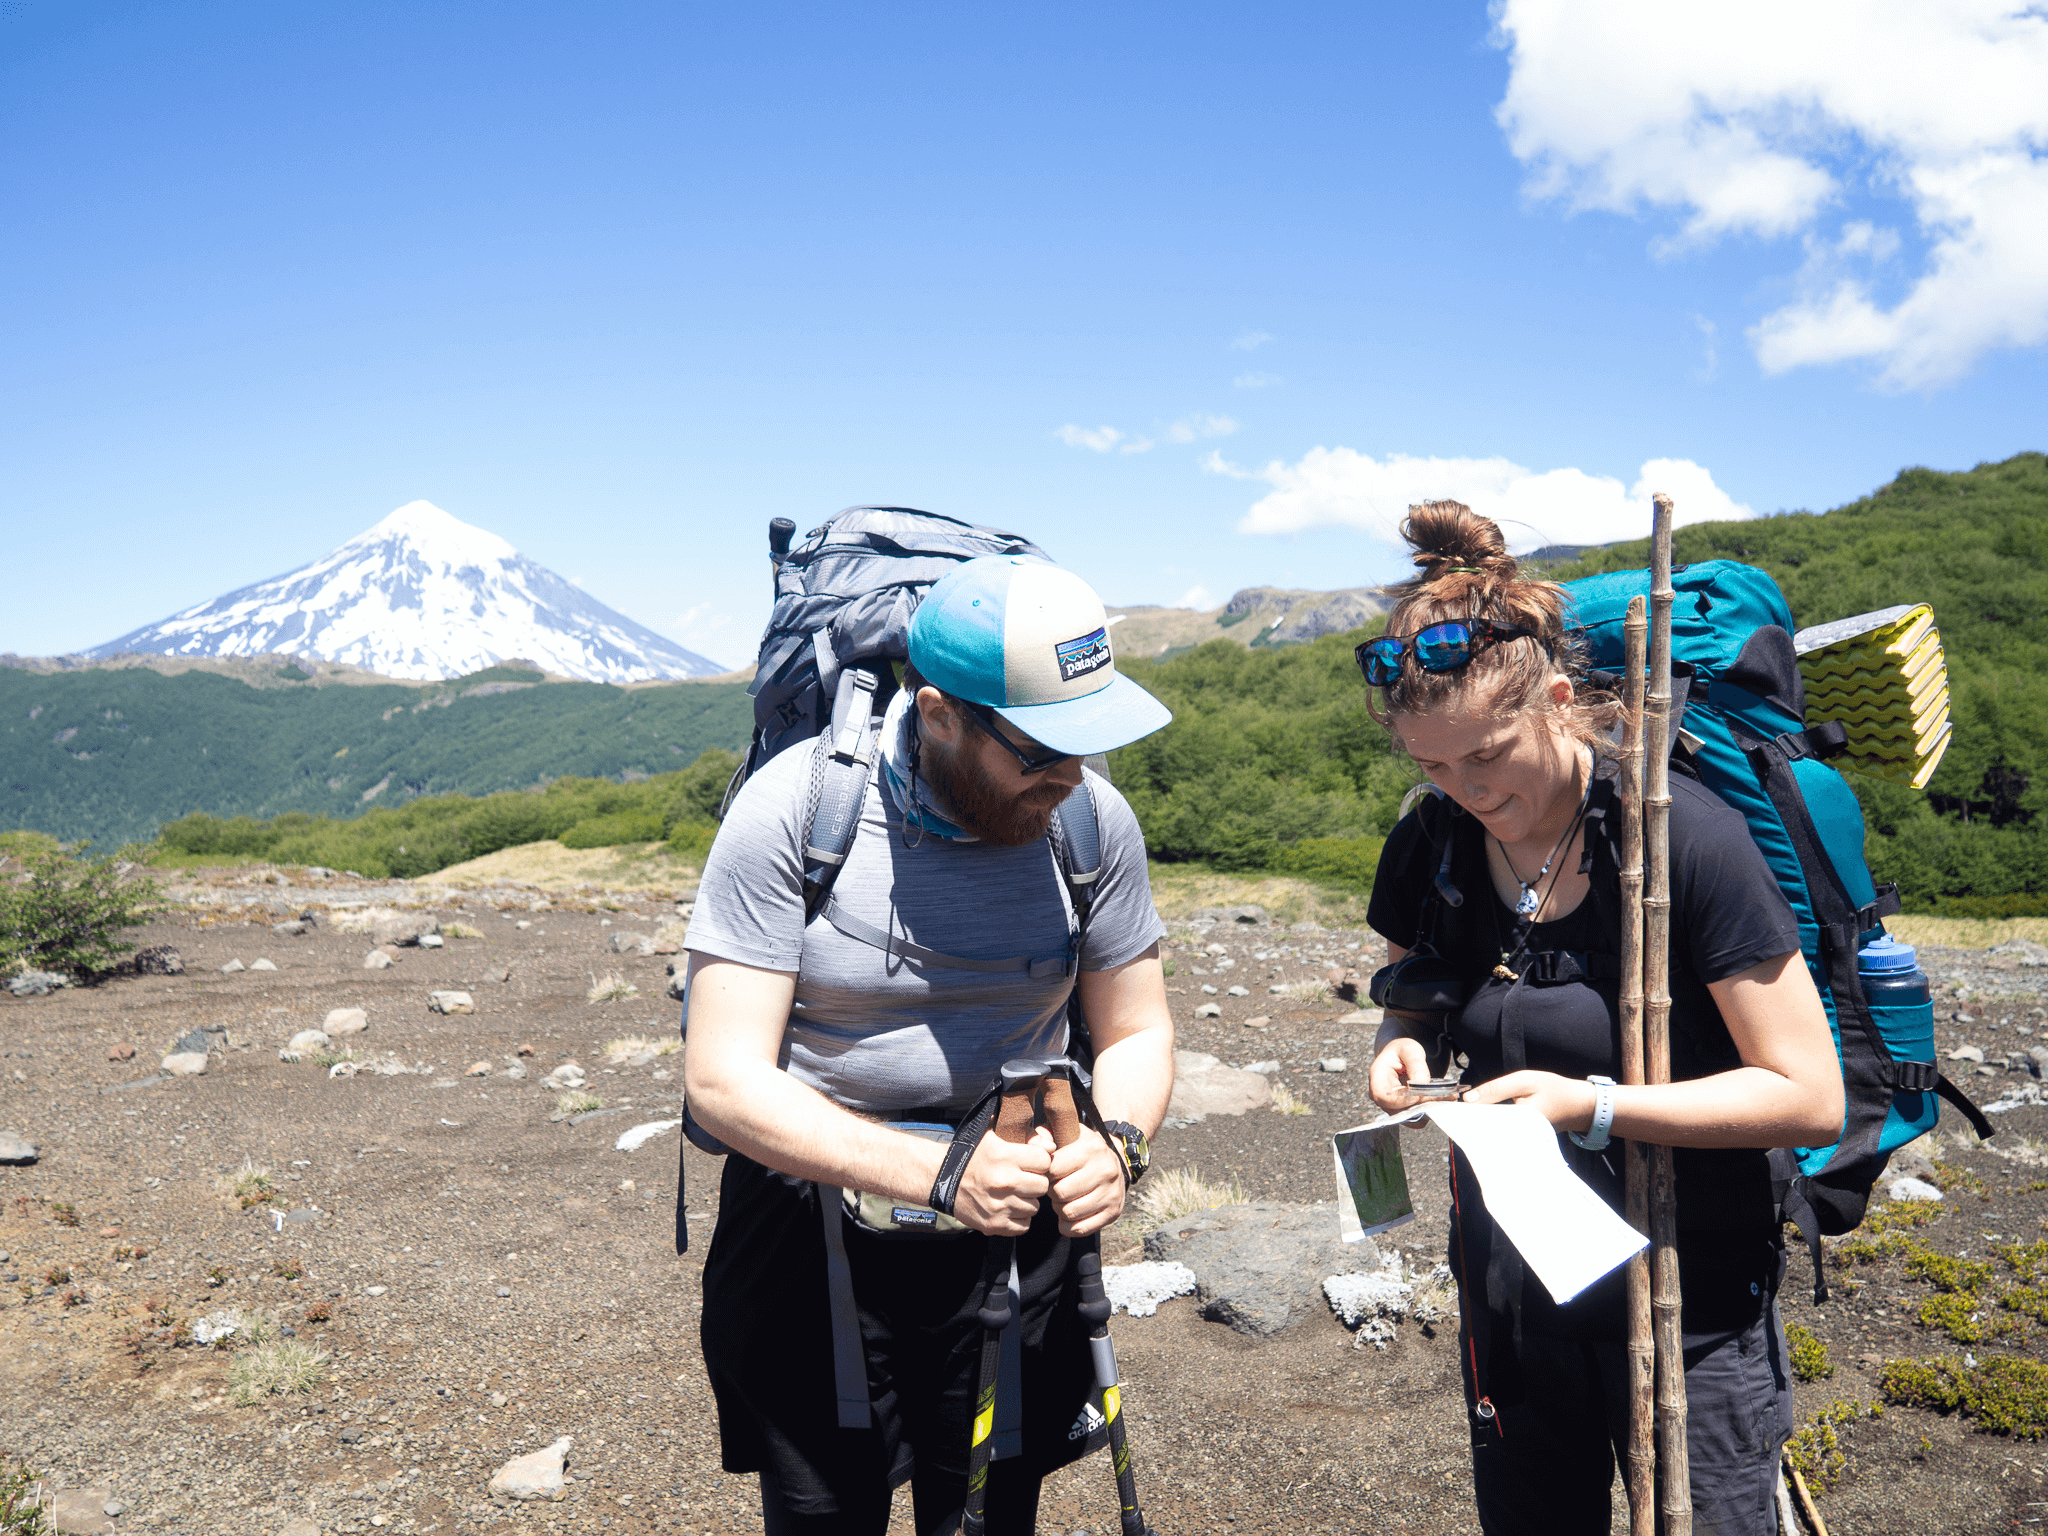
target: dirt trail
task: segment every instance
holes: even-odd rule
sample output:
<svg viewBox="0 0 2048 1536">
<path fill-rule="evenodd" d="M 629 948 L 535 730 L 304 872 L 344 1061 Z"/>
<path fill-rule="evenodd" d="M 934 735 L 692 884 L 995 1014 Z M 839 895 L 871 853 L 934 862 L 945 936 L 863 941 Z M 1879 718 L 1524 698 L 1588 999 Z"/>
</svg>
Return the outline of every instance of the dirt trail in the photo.
<svg viewBox="0 0 2048 1536">
<path fill-rule="evenodd" d="M 679 1058 L 608 1063 L 598 1047 L 614 1037 L 672 1035 L 664 956 L 614 953 L 613 934 L 654 934 L 677 911 L 656 893 L 608 896 L 330 881 L 304 890 L 215 879 L 192 892 L 206 898 L 139 936 L 178 948 L 188 969 L 0 1003 L 0 1122 L 41 1149 L 35 1167 L 0 1169 L 0 1291 L 0 1453 L 125 1502 L 118 1531 L 272 1533 L 309 1518 L 321 1532 L 758 1531 L 752 1482 L 722 1474 L 696 1340 L 701 1250 L 672 1252 L 677 1134 L 615 1151 L 620 1132 L 679 1112 Z M 1143 1494 L 1160 1532 L 1472 1531 L 1454 1339 L 1404 1323 L 1388 1351 L 1366 1349 L 1322 1311 L 1264 1343 L 1237 1336 L 1179 1300 L 1115 1326 Z M 1238 1065 L 1269 1059 L 1309 1112 L 1216 1118 L 1161 1134 L 1158 1166 L 1235 1175 L 1255 1198 L 1329 1199 L 1328 1133 L 1370 1117 L 1363 1074 L 1372 1027 L 1338 1022 L 1352 1004 L 1308 993 L 1331 959 L 1368 975 L 1380 958 L 1371 935 L 1265 927 L 1177 933 L 1172 991 L 1181 1044 Z M 2005 1531 L 2047 1513 L 2041 1448 L 1914 1409 L 1842 1428 L 1848 1469 L 1822 1502 L 1833 1531 Z M 1837 1300 L 1814 1309 L 1799 1258 L 1786 1287 L 1787 1312 L 1830 1346 L 1836 1376 L 1799 1389 L 1802 1421 L 1837 1399 L 1873 1402 L 1880 1358 L 1964 1351 L 1913 1320 L 1929 1290 L 1892 1259 L 1837 1272 Z M 1945 1253 L 1986 1254 L 1986 1234 L 2032 1242 L 2048 1209 L 2048 1174 L 2029 1147 L 1962 1148 L 1944 1145 L 1945 1214 L 1917 1234 Z M 176 1329 L 227 1307 L 268 1315 L 334 1357 L 318 1392 L 237 1408 L 226 1394 L 232 1351 L 179 1342 Z M 439 921 L 480 931 L 366 971 L 370 937 L 337 928 L 350 906 L 424 900 Z M 2024 1045 L 2037 971 L 1965 954 L 1953 962 L 1981 1026 L 1944 1025 L 1952 1040 L 2004 1017 L 2002 1043 Z M 281 1062 L 278 1047 L 340 1006 L 366 1009 L 370 1030 L 337 1045 L 420 1070 L 336 1079 L 313 1061 Z M 567 1501 L 500 1507 L 485 1490 L 499 1464 L 562 1434 L 575 1436 Z M 1049 1484 L 1040 1529 L 1105 1536 L 1117 1528 L 1109 1468 L 1097 1457 Z M 1442 1144 L 1429 1132 L 1408 1146 L 1420 1217 L 1394 1243 L 1431 1262 L 1443 1253 Z M 227 1030 L 205 1076 L 145 1083 L 173 1040 L 209 1025 Z M 581 1063 L 607 1114 L 552 1124 L 557 1095 L 537 1080 L 567 1058 Z M 693 1231 L 708 1237 L 719 1164 L 692 1151 L 685 1164 Z M 245 1208 L 221 1185 L 246 1163 L 272 1169 L 277 1201 Z M 586 993 L 608 971 L 635 984 L 638 995 L 593 1005 Z M 469 990 L 475 1015 L 429 1013 L 429 992 Z M 2001 1115 L 2009 1134 L 2048 1133 L 2048 1107 Z M 1219 986 L 1220 1019 L 1191 1020 L 1203 984 Z M 1974 1349 L 2032 1353 L 2033 1329 Z M 295 938 L 270 927 L 310 908 L 316 926 Z M 1975 1084 L 1981 1098 L 2030 1080 L 2012 1072 Z M 222 975 L 219 966 L 262 957 L 279 969 Z M 507 1078 L 520 1044 L 535 1047 L 523 1082 Z"/>
</svg>

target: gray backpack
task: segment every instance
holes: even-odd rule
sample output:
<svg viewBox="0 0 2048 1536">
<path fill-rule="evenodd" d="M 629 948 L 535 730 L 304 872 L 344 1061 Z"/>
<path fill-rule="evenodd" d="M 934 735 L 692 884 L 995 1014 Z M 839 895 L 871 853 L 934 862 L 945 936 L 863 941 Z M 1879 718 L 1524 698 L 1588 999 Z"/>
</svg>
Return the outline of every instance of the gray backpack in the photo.
<svg viewBox="0 0 2048 1536">
<path fill-rule="evenodd" d="M 850 668 L 864 669 L 877 680 L 870 706 L 879 713 L 897 687 L 889 663 L 906 661 L 909 623 L 926 590 L 960 563 L 986 555 L 1025 554 L 1046 558 L 1039 546 L 1019 536 L 907 507 L 855 507 L 841 511 L 792 547 L 795 523 L 778 517 L 769 526 L 776 598 L 759 649 L 753 684 L 755 727 L 749 748 L 728 792 L 726 803 L 753 771 L 787 747 L 825 733 L 844 673 Z"/>
</svg>

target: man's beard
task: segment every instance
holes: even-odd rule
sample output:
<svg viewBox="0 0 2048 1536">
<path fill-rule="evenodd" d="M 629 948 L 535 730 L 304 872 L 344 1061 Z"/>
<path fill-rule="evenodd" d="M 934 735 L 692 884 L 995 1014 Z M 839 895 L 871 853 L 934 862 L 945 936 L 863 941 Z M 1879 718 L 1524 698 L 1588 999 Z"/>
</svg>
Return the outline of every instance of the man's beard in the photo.
<svg viewBox="0 0 2048 1536">
<path fill-rule="evenodd" d="M 1016 795 L 1006 793 L 990 779 L 973 752 L 966 750 L 949 751 L 942 745 L 928 741 L 924 745 L 919 766 L 962 828 L 986 843 L 1006 847 L 1026 846 L 1045 837 L 1054 812 L 1071 791 L 1068 786 L 1043 782 Z"/>
</svg>

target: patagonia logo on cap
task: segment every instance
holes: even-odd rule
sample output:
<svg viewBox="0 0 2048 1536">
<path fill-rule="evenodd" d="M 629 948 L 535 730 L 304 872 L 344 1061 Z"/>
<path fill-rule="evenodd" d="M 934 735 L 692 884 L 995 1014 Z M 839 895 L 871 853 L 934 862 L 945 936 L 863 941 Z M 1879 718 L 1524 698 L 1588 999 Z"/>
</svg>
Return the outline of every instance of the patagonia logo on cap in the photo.
<svg viewBox="0 0 2048 1536">
<path fill-rule="evenodd" d="M 1068 682 L 1111 665 L 1113 659 L 1105 628 L 1099 628 L 1089 634 L 1055 645 L 1061 680 Z"/>
</svg>

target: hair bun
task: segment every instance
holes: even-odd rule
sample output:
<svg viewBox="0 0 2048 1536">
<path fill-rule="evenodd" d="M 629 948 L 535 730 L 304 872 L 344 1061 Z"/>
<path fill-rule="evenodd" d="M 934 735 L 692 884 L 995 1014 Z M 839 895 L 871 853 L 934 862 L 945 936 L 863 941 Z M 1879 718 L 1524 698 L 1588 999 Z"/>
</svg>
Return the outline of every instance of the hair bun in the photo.
<svg viewBox="0 0 2048 1536">
<path fill-rule="evenodd" d="M 1411 505 L 1401 528 L 1402 537 L 1414 552 L 1412 562 L 1420 573 L 1414 585 L 1429 585 L 1447 577 L 1470 575 L 1512 581 L 1519 565 L 1508 553 L 1498 526 L 1455 500 L 1432 500 Z"/>
</svg>

